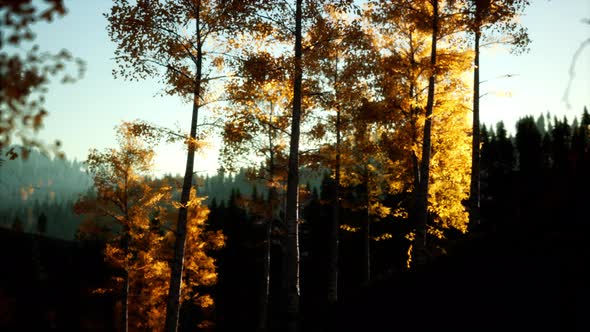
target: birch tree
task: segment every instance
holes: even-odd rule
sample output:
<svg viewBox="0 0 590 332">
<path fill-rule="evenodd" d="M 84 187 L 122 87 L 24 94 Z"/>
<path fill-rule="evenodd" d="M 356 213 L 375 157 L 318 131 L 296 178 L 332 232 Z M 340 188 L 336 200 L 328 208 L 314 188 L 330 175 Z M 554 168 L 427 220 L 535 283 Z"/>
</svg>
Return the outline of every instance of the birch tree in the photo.
<svg viewBox="0 0 590 332">
<path fill-rule="evenodd" d="M 526 50 L 530 41 L 526 29 L 517 23 L 517 18 L 530 3 L 526 0 L 469 0 L 464 6 L 466 7 L 465 14 L 468 29 L 473 35 L 473 48 L 474 52 L 473 69 L 473 98 L 472 153 L 470 195 L 470 224 L 475 227 L 480 221 L 480 187 L 481 157 L 480 111 L 479 107 L 480 93 L 480 43 L 483 35 L 487 33 L 487 43 L 501 43 L 513 45 L 513 51 L 520 52 Z"/>
<path fill-rule="evenodd" d="M 426 248 L 426 236 L 443 237 L 442 229 L 455 228 L 465 232 L 467 221 L 462 201 L 468 191 L 465 187 L 467 172 L 465 163 L 468 150 L 462 137 L 466 132 L 465 122 L 467 115 L 464 75 L 468 69 L 470 53 L 462 50 L 451 37 L 458 31 L 459 10 L 445 1 L 438 18 L 434 15 L 435 1 L 392 4 L 381 2 L 369 10 L 374 26 L 373 37 L 379 51 L 379 94 L 381 99 L 377 99 L 368 110 L 371 114 L 381 114 L 374 119 L 380 124 L 385 152 L 390 158 L 390 168 L 387 172 L 395 175 L 389 179 L 390 193 L 412 192 L 410 203 L 394 209 L 393 214 L 399 216 L 413 216 L 413 232 L 407 236 L 413 243 L 410 251 L 414 264 L 422 264 L 428 255 Z M 431 126 L 435 120 L 438 126 Z"/>
<path fill-rule="evenodd" d="M 170 270 L 169 263 L 173 255 L 175 222 L 178 213 L 172 202 L 173 186 L 166 181 L 149 180 L 154 155 L 151 149 L 135 136 L 134 125 L 129 123 L 119 128 L 120 147 L 103 152 L 91 151 L 87 163 L 88 169 L 93 176 L 96 194 L 83 196 L 75 205 L 75 211 L 86 216 L 79 232 L 81 237 L 100 235 L 106 239 L 105 260 L 122 273 L 114 278 L 113 286 L 95 290 L 97 292 L 109 292 L 121 296 L 120 330 L 162 330 L 164 326 Z M 209 209 L 201 205 L 202 199 L 196 197 L 193 189 L 189 203 L 187 226 L 187 255 L 185 263 L 182 303 L 190 302 L 202 308 L 213 306 L 213 300 L 209 295 L 198 291 L 204 286 L 212 286 L 217 280 L 214 261 L 206 252 L 223 246 L 224 238 L 221 232 L 211 232 L 203 230 Z"/>
<path fill-rule="evenodd" d="M 207 96 L 208 89 L 212 87 L 212 82 L 219 77 L 214 71 L 215 65 L 223 61 L 213 50 L 216 45 L 221 43 L 221 37 L 227 29 L 237 25 L 239 15 L 245 7 L 243 1 L 171 0 L 153 1 L 141 0 L 130 2 L 126 0 L 115 0 L 110 12 L 105 15 L 109 22 L 108 29 L 109 35 L 117 46 L 115 56 L 118 66 L 114 74 L 130 80 L 157 78 L 162 84 L 164 93 L 181 98 L 191 104 L 192 108 L 189 133 L 185 141 L 187 148 L 187 159 L 179 205 L 175 244 L 174 257 L 171 263 L 171 270 L 165 330 L 169 332 L 177 331 L 180 304 L 183 266 L 187 233 L 187 205 L 189 201 L 195 164 L 195 151 L 199 148 L 201 136 L 196 135 L 200 113 L 204 106 L 211 100 Z"/>
</svg>

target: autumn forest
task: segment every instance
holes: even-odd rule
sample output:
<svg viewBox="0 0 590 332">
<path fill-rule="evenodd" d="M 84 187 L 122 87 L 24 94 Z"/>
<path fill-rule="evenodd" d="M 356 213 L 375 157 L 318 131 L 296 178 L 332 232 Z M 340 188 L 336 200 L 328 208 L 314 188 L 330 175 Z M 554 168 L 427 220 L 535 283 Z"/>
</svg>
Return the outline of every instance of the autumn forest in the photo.
<svg viewBox="0 0 590 332">
<path fill-rule="evenodd" d="M 84 77 L 85 62 L 67 51 L 53 54 L 35 46 L 24 51 L 22 46 L 35 41 L 34 25 L 67 16 L 67 2 L 16 0 L 0 3 L 0 258 L 0 329 L 8 331 L 332 331 L 533 329 L 586 330 L 589 250 L 585 243 L 590 180 L 590 115 L 586 107 L 563 117 L 534 108 L 511 129 L 503 123 L 481 123 L 480 50 L 491 46 L 506 48 L 515 57 L 528 52 L 532 39 L 519 19 L 531 4 L 527 0 L 402 0 L 393 1 L 113 0 L 104 17 L 106 31 L 114 46 L 112 76 L 126 82 L 157 81 L 162 94 L 184 101 L 186 131 L 143 119 L 121 122 L 112 134 L 118 144 L 107 149 L 92 148 L 84 161 L 70 161 L 60 142 L 51 143 L 38 137 L 49 114 L 44 105 L 52 80 L 74 86 Z M 156 149 L 176 145 L 184 147 L 183 174 L 156 174 Z M 218 174 L 201 174 L 196 171 L 213 139 L 221 142 Z"/>
</svg>

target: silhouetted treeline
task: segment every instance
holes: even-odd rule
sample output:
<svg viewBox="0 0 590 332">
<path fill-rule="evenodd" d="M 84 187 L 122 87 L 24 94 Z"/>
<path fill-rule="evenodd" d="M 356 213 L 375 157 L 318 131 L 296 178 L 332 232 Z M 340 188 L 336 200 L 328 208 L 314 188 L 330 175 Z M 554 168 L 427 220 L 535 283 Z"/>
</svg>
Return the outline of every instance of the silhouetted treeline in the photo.
<svg viewBox="0 0 590 332">
<path fill-rule="evenodd" d="M 516 125 L 516 136 L 508 137 L 502 123 L 498 123 L 495 130 L 482 127 L 482 194 L 482 208 L 487 209 L 488 227 L 498 227 L 502 220 L 507 220 L 506 213 L 510 213 L 516 219 L 521 221 L 526 228 L 534 226 L 526 223 L 535 223 L 546 222 L 558 227 L 563 227 L 567 224 L 583 221 L 575 214 L 583 211 L 584 202 L 588 200 L 590 153 L 589 133 L 590 117 L 586 108 L 580 119 L 574 119 L 570 124 L 567 118 L 558 119 L 549 115 L 541 115 L 537 118 L 530 116 L 520 119 Z M 510 229 L 516 225 L 504 225 Z M 531 227 L 530 231 L 535 231 L 535 227 Z"/>
</svg>

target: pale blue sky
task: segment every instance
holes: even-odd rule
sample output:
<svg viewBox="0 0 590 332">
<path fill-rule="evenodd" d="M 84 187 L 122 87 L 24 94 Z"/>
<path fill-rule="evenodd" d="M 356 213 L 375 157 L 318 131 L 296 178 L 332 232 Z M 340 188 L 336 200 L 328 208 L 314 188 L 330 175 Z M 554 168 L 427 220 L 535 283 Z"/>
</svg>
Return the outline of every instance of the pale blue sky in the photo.
<svg viewBox="0 0 590 332">
<path fill-rule="evenodd" d="M 112 78 L 114 44 L 109 39 L 106 32 L 106 19 L 101 15 L 111 7 L 111 0 L 65 0 L 69 13 L 63 18 L 52 23 L 38 26 L 38 42 L 44 50 L 57 51 L 64 47 L 87 62 L 87 70 L 84 79 L 72 85 L 51 84 L 47 99 L 47 107 L 50 113 L 40 137 L 49 140 L 60 139 L 63 143 L 63 149 L 68 158 L 84 160 L 90 148 L 102 149 L 115 146 L 113 128 L 123 120 L 142 119 L 173 127 L 179 123 L 184 129 L 190 118 L 191 107 L 174 98 L 156 96 L 161 87 L 155 81 L 129 82 Z M 590 25 L 581 23 L 583 18 L 590 18 L 590 0 L 533 0 L 522 19 L 522 23 L 528 27 L 532 41 L 530 53 L 515 56 L 502 49 L 489 49 L 484 51 L 481 58 L 482 81 L 507 74 L 518 74 L 514 77 L 491 80 L 482 86 L 482 93 L 489 92 L 481 101 L 482 122 L 488 124 L 503 120 L 511 131 L 516 120 L 524 115 L 550 112 L 561 117 L 565 114 L 571 119 L 581 114 L 584 105 L 590 105 L 590 48 L 584 50 L 577 62 L 577 75 L 570 94 L 571 109 L 567 110 L 562 98 L 567 82 L 570 63 L 574 53 L 582 41 L 590 36 Z M 158 157 L 156 161 L 157 173 L 183 173 L 185 156 L 181 146 L 166 145 L 157 149 Z M 217 169 L 218 155 L 214 146 L 197 157 L 196 171 L 212 173 Z M 511 92 L 512 97 L 498 96 L 495 92 Z"/>
</svg>

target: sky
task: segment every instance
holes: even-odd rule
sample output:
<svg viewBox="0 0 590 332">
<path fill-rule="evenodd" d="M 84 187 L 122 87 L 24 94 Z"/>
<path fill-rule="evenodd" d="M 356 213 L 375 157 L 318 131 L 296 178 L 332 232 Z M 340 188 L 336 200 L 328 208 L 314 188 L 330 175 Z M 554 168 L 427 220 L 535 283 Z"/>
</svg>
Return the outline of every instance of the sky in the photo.
<svg viewBox="0 0 590 332">
<path fill-rule="evenodd" d="M 87 69 L 83 79 L 73 84 L 52 83 L 46 96 L 46 106 L 49 113 L 39 137 L 50 142 L 59 139 L 63 144 L 63 150 L 69 159 L 85 160 L 90 148 L 102 149 L 116 146 L 114 128 L 123 121 L 140 119 L 170 127 L 188 129 L 192 107 L 173 97 L 162 97 L 158 95 L 162 88 L 155 80 L 131 82 L 113 78 L 112 71 L 115 67 L 113 58 L 115 46 L 110 40 L 106 31 L 107 21 L 101 14 L 109 11 L 111 0 L 64 0 L 69 14 L 49 24 L 42 23 L 36 26 L 37 42 L 43 50 L 56 52 L 64 48 L 85 61 Z M 490 125 L 502 120 L 513 134 L 516 121 L 523 116 L 550 113 L 559 117 L 566 115 L 571 120 L 581 114 L 584 106 L 590 106 L 590 46 L 580 54 L 575 67 L 576 73 L 569 96 L 571 108 L 567 108 L 563 99 L 573 55 L 584 40 L 590 37 L 590 25 L 582 23 L 582 19 L 590 17 L 590 0 L 533 0 L 521 19 L 523 25 L 527 27 L 532 41 L 530 52 L 520 55 L 514 55 L 499 47 L 482 50 L 480 65 L 482 86 L 481 93 L 486 95 L 481 99 L 481 122 Z M 181 144 L 171 145 L 162 145 L 156 148 L 155 174 L 184 174 L 186 155 Z M 220 141 L 214 139 L 210 147 L 196 156 L 196 171 L 200 174 L 214 174 L 219 167 L 217 149 Z M 501 77 L 508 74 L 515 75 L 509 78 Z"/>
</svg>

